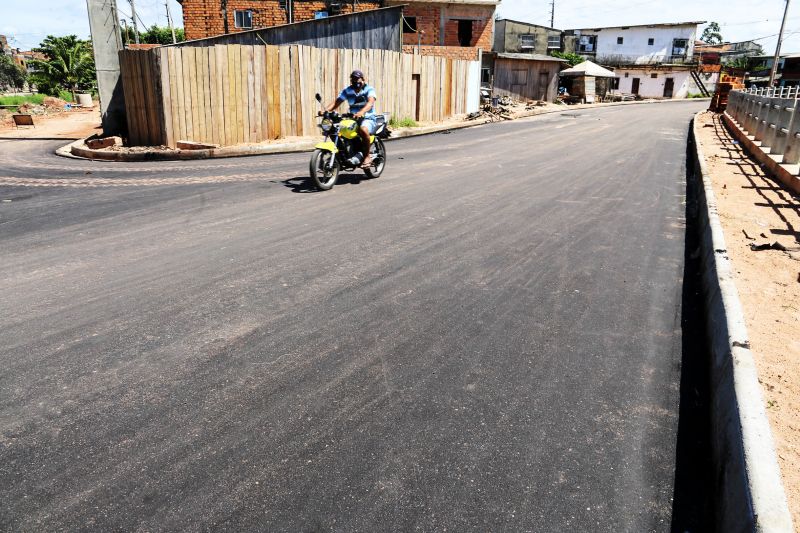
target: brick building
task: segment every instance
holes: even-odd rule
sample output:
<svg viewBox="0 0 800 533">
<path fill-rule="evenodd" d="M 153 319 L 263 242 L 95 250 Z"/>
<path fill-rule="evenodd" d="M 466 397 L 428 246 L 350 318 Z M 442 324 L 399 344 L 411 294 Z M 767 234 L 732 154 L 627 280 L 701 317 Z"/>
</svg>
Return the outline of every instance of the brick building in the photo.
<svg viewBox="0 0 800 533">
<path fill-rule="evenodd" d="M 419 50 L 423 55 L 439 55 L 456 59 L 476 60 L 478 48 L 490 52 L 493 42 L 494 20 L 495 9 L 501 0 L 386 0 L 387 5 L 407 5 L 404 9 L 403 50 L 407 52 Z"/>
<path fill-rule="evenodd" d="M 203 0 L 179 0 L 182 5 L 185 36 L 187 40 L 197 39 L 258 28 L 270 27 L 295 22 L 299 22 L 334 15 L 365 11 L 382 7 L 383 2 L 378 0 Z"/>
</svg>

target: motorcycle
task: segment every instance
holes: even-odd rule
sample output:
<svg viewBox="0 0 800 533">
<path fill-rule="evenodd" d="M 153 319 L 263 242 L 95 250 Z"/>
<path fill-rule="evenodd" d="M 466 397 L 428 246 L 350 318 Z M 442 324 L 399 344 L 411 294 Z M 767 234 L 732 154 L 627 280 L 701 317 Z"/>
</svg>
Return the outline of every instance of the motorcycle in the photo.
<svg viewBox="0 0 800 533">
<path fill-rule="evenodd" d="M 324 136 L 324 141 L 316 145 L 310 161 L 310 176 L 313 183 L 319 190 L 329 190 L 336 184 L 340 170 L 353 170 L 359 167 L 364 158 L 361 152 L 362 142 L 358 132 L 360 124 L 351 113 L 340 114 L 335 111 L 323 111 L 319 126 Z M 386 161 L 386 152 L 383 140 L 391 135 L 383 115 L 376 115 L 376 131 L 370 138 L 370 153 L 372 157 L 372 165 L 363 169 L 368 178 L 377 178 L 382 174 Z M 322 99 L 318 92 L 314 97 L 321 105 Z"/>
</svg>

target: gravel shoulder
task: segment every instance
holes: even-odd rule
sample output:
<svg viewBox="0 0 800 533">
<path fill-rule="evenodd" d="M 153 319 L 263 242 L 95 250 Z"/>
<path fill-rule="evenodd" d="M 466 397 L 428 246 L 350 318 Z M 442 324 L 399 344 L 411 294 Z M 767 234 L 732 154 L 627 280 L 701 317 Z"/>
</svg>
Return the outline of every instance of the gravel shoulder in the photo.
<svg viewBox="0 0 800 533">
<path fill-rule="evenodd" d="M 708 112 L 699 115 L 699 134 L 717 200 L 719 214 L 732 264 L 763 392 L 784 483 L 794 523 L 800 523 L 800 372 L 800 337 L 796 334 L 800 328 L 800 198 L 784 188 L 778 181 L 768 176 L 758 163 L 747 154 L 722 123 L 720 115 Z"/>
</svg>

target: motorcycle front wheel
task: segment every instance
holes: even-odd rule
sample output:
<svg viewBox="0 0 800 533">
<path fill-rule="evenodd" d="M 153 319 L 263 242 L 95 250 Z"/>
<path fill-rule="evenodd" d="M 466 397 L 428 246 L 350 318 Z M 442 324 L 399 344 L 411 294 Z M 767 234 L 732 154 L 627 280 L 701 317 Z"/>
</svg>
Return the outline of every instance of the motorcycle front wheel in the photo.
<svg viewBox="0 0 800 533">
<path fill-rule="evenodd" d="M 365 169 L 365 174 L 370 178 L 376 178 L 380 176 L 385 166 L 386 160 L 386 152 L 385 147 L 381 139 L 376 138 L 373 144 L 372 151 L 373 161 L 372 166 Z"/>
<path fill-rule="evenodd" d="M 316 187 L 321 190 L 329 190 L 334 186 L 338 178 L 339 170 L 339 164 L 335 158 L 335 154 L 325 150 L 315 149 L 310 160 L 310 174 L 311 180 Z M 333 158 L 333 162 L 331 167 L 331 158 Z"/>
</svg>

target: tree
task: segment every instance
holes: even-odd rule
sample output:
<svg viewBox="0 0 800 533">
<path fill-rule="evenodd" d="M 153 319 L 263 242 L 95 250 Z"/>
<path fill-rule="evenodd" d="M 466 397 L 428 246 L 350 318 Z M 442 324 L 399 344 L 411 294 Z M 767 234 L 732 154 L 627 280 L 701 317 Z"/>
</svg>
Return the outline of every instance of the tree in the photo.
<svg viewBox="0 0 800 533">
<path fill-rule="evenodd" d="M 719 24 L 716 22 L 710 22 L 707 27 L 703 31 L 700 40 L 708 44 L 719 44 L 723 42 L 723 40 Z"/>
<path fill-rule="evenodd" d="M 140 43 L 156 44 L 160 44 L 164 45 L 168 44 L 172 44 L 172 35 L 171 30 L 167 27 L 161 27 L 154 25 L 140 35 Z M 184 31 L 181 27 L 175 29 L 176 40 L 179 42 L 184 41 Z"/>
<path fill-rule="evenodd" d="M 45 87 L 51 91 L 61 88 L 71 91 L 74 101 L 76 91 L 90 89 L 94 86 L 96 78 L 94 60 L 90 41 L 79 40 L 75 35 L 60 37 L 50 35 L 33 51 L 43 53 L 46 60 L 34 60 L 30 62 L 31 68 L 35 71 L 30 77 L 40 88 Z"/>
<path fill-rule="evenodd" d="M 551 51 L 550 54 L 553 58 L 554 57 L 567 60 L 570 67 L 574 66 L 587 60 L 578 54 L 572 53 L 555 51 Z"/>
<path fill-rule="evenodd" d="M 21 91 L 24 87 L 28 76 L 27 71 L 15 63 L 12 57 L 6 54 L 0 53 L 0 89 L 11 88 Z"/>
</svg>

